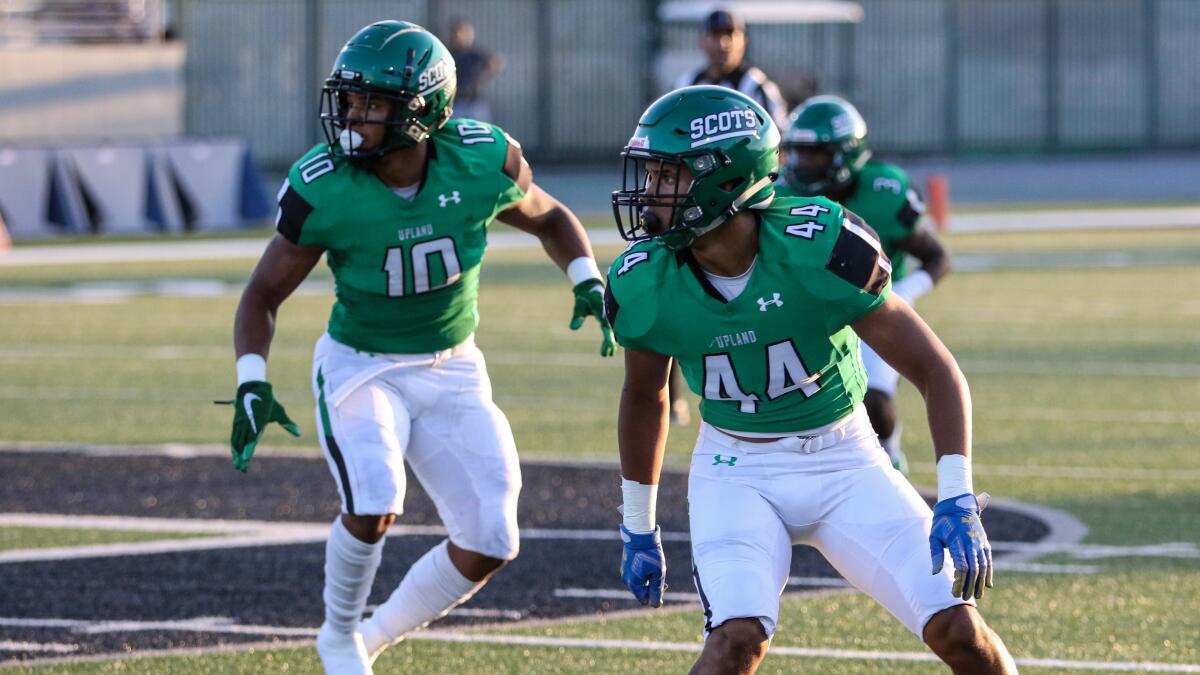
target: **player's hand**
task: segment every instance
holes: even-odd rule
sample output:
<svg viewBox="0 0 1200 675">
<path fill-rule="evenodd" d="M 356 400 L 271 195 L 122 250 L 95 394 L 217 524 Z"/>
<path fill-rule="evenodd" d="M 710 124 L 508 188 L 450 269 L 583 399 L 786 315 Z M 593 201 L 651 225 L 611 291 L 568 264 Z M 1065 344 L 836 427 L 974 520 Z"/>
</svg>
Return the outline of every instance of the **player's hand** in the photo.
<svg viewBox="0 0 1200 675">
<path fill-rule="evenodd" d="M 595 317 L 599 323 L 603 334 L 603 340 L 600 352 L 603 357 L 612 356 L 615 352 L 612 332 L 604 313 L 604 283 L 598 279 L 592 279 L 580 283 L 574 286 L 573 291 L 575 300 L 572 318 L 570 324 L 571 330 L 578 330 L 589 316 Z"/>
<path fill-rule="evenodd" d="M 952 595 L 965 600 L 982 597 L 985 589 L 993 587 L 993 570 L 992 551 L 979 516 L 989 501 L 988 493 L 981 493 L 978 498 L 971 494 L 965 493 L 956 497 L 940 501 L 934 507 L 930 541 L 933 575 L 940 573 L 944 563 L 944 549 L 948 549 L 955 569 Z"/>
<path fill-rule="evenodd" d="M 234 405 L 234 411 L 231 438 L 231 448 L 234 468 L 245 473 L 259 439 L 272 421 L 277 423 L 294 436 L 300 436 L 300 429 L 288 416 L 282 405 L 273 398 L 272 384 L 262 381 L 249 381 L 240 385 L 234 401 L 219 401 L 215 403 Z"/>
<path fill-rule="evenodd" d="M 666 568 L 665 557 L 661 542 L 660 530 L 657 526 L 654 532 L 644 534 L 630 533 L 622 523 L 620 530 L 623 546 L 623 551 L 620 569 L 622 580 L 642 605 L 661 607 L 666 587 L 665 578 Z"/>
</svg>

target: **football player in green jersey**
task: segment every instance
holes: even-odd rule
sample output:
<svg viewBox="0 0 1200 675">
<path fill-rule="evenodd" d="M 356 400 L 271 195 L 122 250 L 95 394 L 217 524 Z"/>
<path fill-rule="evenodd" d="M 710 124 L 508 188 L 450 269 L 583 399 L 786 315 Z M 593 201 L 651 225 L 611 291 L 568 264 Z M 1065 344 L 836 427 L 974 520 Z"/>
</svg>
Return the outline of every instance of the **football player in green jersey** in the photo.
<svg viewBox="0 0 1200 675">
<path fill-rule="evenodd" d="M 893 293 L 911 305 L 950 272 L 951 258 L 935 234 L 921 223 L 925 206 L 903 169 L 874 159 L 866 144 L 867 126 L 855 107 L 837 96 L 819 96 L 808 99 L 791 114 L 790 124 L 782 139 L 783 162 L 782 184 L 777 188 L 779 195 L 823 196 L 839 203 L 868 222 L 878 236 L 884 253 L 892 262 Z M 869 345 L 863 344 L 862 351 L 868 379 L 864 405 L 882 446 L 896 468 L 907 476 L 907 462 L 900 443 L 901 430 L 893 399 L 899 376 Z M 906 268 L 910 254 L 921 266 L 911 271 Z"/>
<path fill-rule="evenodd" d="M 626 375 L 619 408 L 618 437 L 623 477 L 622 580 L 643 604 L 660 605 L 665 587 L 665 562 L 655 515 L 656 492 L 667 433 L 667 380 L 670 361 L 676 359 L 690 388 L 701 397 L 701 427 L 692 458 L 688 492 L 693 578 L 705 611 L 706 643 L 693 673 L 751 673 L 758 667 L 776 627 L 779 598 L 788 581 L 793 543 L 814 545 L 853 585 L 874 597 L 958 673 L 1015 673 L 1011 655 L 974 606 L 992 579 L 991 551 L 979 515 L 986 500 L 973 492 L 970 464 L 970 399 L 965 379 L 946 347 L 892 290 L 890 262 L 867 224 L 832 200 L 774 196 L 780 133 L 761 106 L 736 91 L 715 87 L 686 87 L 660 98 L 644 112 L 625 150 L 625 186 L 612 197 L 619 228 L 632 243 L 612 264 L 605 300 L 607 316 L 625 352 Z M 910 484 L 888 464 L 861 404 L 867 382 L 858 348 L 860 335 L 925 396 L 938 464 L 938 502 L 932 512 Z M 943 565 L 948 548 L 954 569 Z"/>
<path fill-rule="evenodd" d="M 456 80 L 454 60 L 439 39 L 415 24 L 386 20 L 363 28 L 341 50 L 323 90 L 322 120 L 328 139 L 294 164 L 279 194 L 277 230 L 244 291 L 235 321 L 238 385 L 232 442 L 235 467 L 244 471 L 264 428 L 273 420 L 298 434 L 267 384 L 266 361 L 278 308 L 324 255 L 334 275 L 336 298 L 326 332 L 315 345 L 313 381 L 318 434 L 343 501 L 343 514 L 334 521 L 326 549 L 324 619 L 316 644 L 327 673 L 368 673 L 378 652 L 472 596 L 493 572 L 518 554 L 516 504 L 521 482 L 514 441 L 507 420 L 493 402 L 483 357 L 471 338 L 478 323 L 477 290 L 489 223 L 495 218 L 539 237 L 550 258 L 569 276 L 574 294 L 573 329 L 593 315 L 604 329 L 603 356 L 613 353 L 611 335 L 603 314 L 603 284 L 585 232 L 573 213 L 537 186 L 519 145 L 495 125 L 451 117 Z M 405 460 L 431 496 L 450 536 L 413 565 L 396 590 L 365 622 L 359 623 L 382 553 L 384 533 L 401 511 L 405 489 Z"/>
</svg>

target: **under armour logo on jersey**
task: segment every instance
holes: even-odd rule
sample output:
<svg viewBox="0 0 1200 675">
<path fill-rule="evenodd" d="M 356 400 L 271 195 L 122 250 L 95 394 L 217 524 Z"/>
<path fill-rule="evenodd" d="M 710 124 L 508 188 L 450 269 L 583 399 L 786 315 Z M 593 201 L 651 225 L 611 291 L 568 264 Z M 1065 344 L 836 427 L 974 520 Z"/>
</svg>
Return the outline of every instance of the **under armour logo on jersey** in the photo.
<svg viewBox="0 0 1200 675">
<path fill-rule="evenodd" d="M 451 202 L 457 203 L 461 203 L 460 191 L 454 190 L 448 198 L 445 194 L 440 194 L 438 197 L 441 207 L 444 208 Z"/>
<path fill-rule="evenodd" d="M 760 308 L 760 311 L 765 312 L 768 306 L 772 305 L 780 307 L 784 304 L 781 299 L 781 295 L 779 292 L 775 292 L 770 300 L 761 297 L 756 300 Z"/>
<path fill-rule="evenodd" d="M 734 466 L 739 458 L 736 456 L 730 456 L 726 458 L 719 454 L 714 455 L 712 466 L 723 465 Z"/>
</svg>

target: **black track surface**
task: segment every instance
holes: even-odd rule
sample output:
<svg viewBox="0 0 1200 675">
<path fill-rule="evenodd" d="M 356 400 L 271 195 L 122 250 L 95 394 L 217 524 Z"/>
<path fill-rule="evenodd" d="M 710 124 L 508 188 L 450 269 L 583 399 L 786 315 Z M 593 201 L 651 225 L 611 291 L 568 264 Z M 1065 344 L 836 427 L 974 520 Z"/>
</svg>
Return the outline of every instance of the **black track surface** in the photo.
<svg viewBox="0 0 1200 675">
<path fill-rule="evenodd" d="M 0 617 L 123 621 L 163 621 L 222 616 L 240 624 L 315 628 L 322 619 L 323 543 L 103 558 L 0 564 Z M 0 453 L 0 512 L 16 512 L 205 519 L 244 519 L 301 522 L 331 521 L 341 506 L 324 460 L 257 457 L 249 474 L 238 474 L 221 458 L 194 458 L 93 456 L 70 453 Z M 500 609 L 519 612 L 523 618 L 549 618 L 635 608 L 634 599 L 559 598 L 553 591 L 564 588 L 621 588 L 617 575 L 620 550 L 615 540 L 525 539 L 520 557 L 500 573 L 466 606 L 472 609 Z M 524 485 L 518 517 L 522 528 L 613 529 L 618 521 L 619 473 L 613 468 L 529 464 L 523 466 Z M 81 654 L 261 641 L 271 636 L 172 631 L 129 631 L 85 633 L 66 628 L 20 628 L 0 625 L 0 641 L 72 643 L 79 645 Z M 390 537 L 371 599 L 382 602 L 412 563 L 441 538 L 435 536 Z M 984 514 L 990 538 L 1007 541 L 1037 541 L 1049 532 L 1041 522 L 994 506 Z M 684 473 L 666 473 L 660 490 L 659 519 L 664 530 L 687 532 Z M 667 542 L 668 582 L 673 591 L 693 592 L 687 542 Z M 434 505 L 410 474 L 402 524 L 438 524 Z M 836 576 L 831 567 L 810 547 L 796 547 L 791 574 L 798 576 Z M 0 659 L 36 659 L 46 653 L 0 652 Z M 450 616 L 445 624 L 498 620 Z"/>
</svg>

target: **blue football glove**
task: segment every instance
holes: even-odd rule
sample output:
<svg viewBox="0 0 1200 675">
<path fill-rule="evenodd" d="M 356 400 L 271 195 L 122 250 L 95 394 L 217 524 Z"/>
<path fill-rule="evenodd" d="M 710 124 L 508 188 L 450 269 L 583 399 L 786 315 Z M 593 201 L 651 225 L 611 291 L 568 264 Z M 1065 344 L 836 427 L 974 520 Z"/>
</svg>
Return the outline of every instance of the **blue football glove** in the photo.
<svg viewBox="0 0 1200 675">
<path fill-rule="evenodd" d="M 622 580 L 642 605 L 661 607 L 664 594 L 666 590 L 665 577 L 666 570 L 665 557 L 661 542 L 660 530 L 657 526 L 654 532 L 644 534 L 630 533 L 623 524 L 619 527 L 623 545 L 623 552 L 620 568 Z"/>
<path fill-rule="evenodd" d="M 586 318 L 593 317 L 597 320 L 602 331 L 603 339 L 600 351 L 602 357 L 614 356 L 615 348 L 611 329 L 604 312 L 604 286 L 602 281 L 598 279 L 592 279 L 577 284 L 573 289 L 574 297 L 573 314 L 569 326 L 571 330 L 578 330 L 583 324 Z"/>
<path fill-rule="evenodd" d="M 932 574 L 940 574 L 944 563 L 944 549 L 948 549 L 955 569 L 952 595 L 967 600 L 973 597 L 982 598 L 985 588 L 993 587 L 993 570 L 992 551 L 979 516 L 989 500 L 987 494 L 982 492 L 978 500 L 973 494 L 965 493 L 958 496 L 940 501 L 934 506 L 931 533 L 929 539 L 932 557 Z"/>
</svg>

